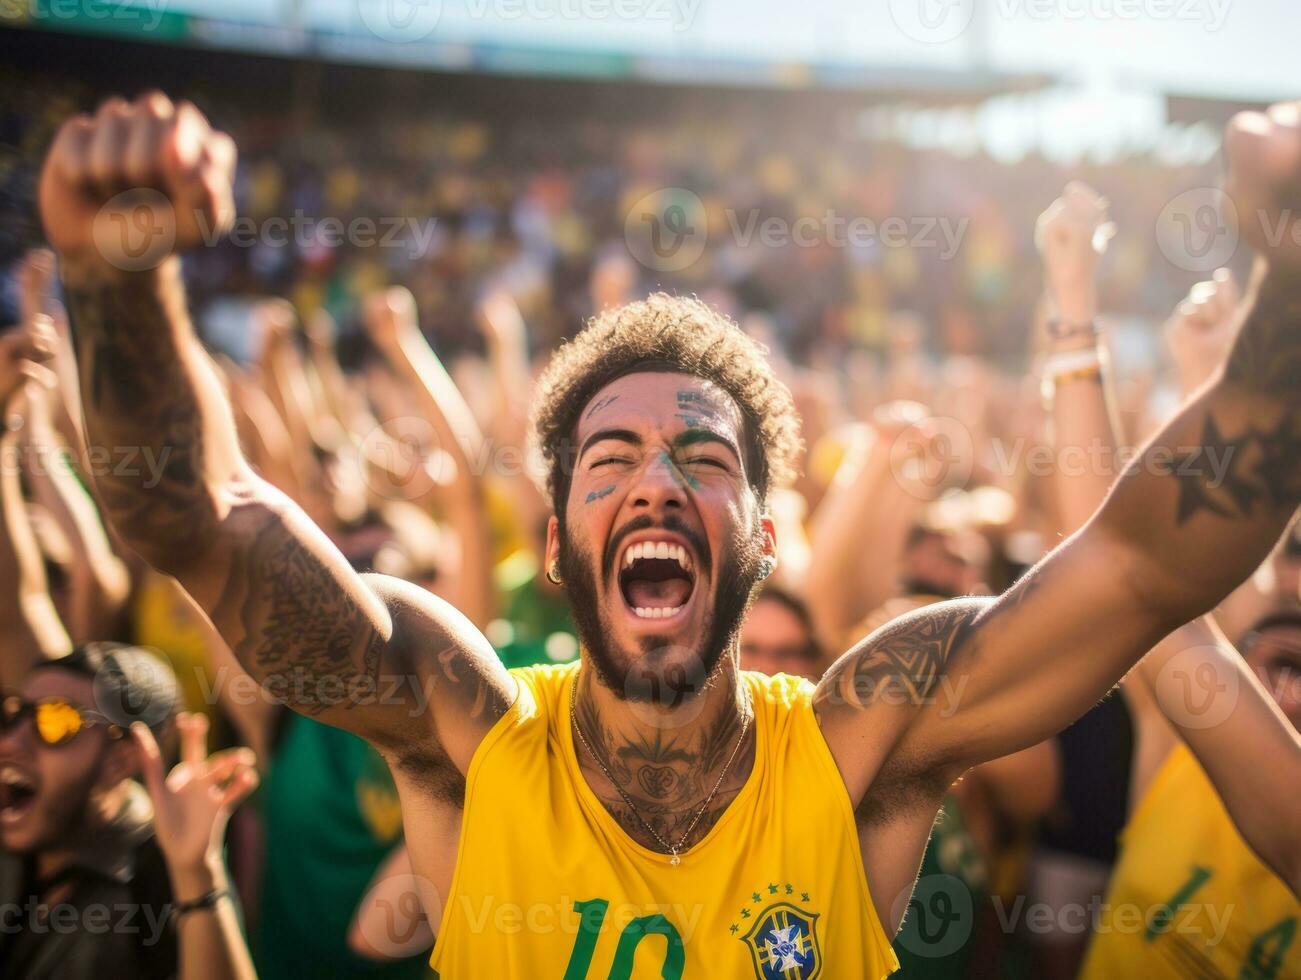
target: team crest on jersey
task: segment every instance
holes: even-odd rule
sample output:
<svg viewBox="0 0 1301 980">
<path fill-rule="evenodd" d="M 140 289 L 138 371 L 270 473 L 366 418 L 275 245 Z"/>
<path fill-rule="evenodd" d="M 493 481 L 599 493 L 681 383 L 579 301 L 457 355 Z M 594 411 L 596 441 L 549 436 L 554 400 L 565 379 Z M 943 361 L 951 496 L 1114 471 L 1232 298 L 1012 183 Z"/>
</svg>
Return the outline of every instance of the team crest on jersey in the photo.
<svg viewBox="0 0 1301 980">
<path fill-rule="evenodd" d="M 823 963 L 817 933 L 818 915 L 785 900 L 767 905 L 746 918 L 753 918 L 753 924 L 747 933 L 740 937 L 751 953 L 756 977 L 760 980 L 813 980 L 820 975 Z"/>
</svg>

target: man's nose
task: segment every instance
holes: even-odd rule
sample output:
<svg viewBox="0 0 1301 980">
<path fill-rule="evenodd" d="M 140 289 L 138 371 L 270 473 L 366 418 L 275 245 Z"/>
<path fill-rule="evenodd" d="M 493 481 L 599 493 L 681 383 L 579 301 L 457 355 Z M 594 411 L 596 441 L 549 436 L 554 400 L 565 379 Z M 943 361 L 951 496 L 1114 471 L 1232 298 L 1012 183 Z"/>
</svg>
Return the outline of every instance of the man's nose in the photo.
<svg viewBox="0 0 1301 980">
<path fill-rule="evenodd" d="M 630 498 L 634 507 L 643 510 L 677 509 L 685 505 L 686 490 L 689 485 L 689 479 L 666 451 L 659 451 L 641 470 Z"/>
</svg>

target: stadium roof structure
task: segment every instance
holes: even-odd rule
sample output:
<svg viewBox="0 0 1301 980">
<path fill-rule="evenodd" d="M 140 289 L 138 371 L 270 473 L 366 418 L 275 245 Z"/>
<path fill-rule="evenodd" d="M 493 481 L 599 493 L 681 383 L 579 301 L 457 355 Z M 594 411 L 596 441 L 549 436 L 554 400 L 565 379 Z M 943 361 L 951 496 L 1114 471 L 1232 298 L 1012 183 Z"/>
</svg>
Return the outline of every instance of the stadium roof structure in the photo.
<svg viewBox="0 0 1301 980">
<path fill-rule="evenodd" d="M 134 5 L 128 0 L 34 0 L 16 16 L 0 19 L 0 28 L 128 41 L 401 70 L 619 81 L 653 84 L 755 89 L 860 91 L 951 103 L 976 102 L 1000 93 L 1036 90 L 1056 81 L 1048 74 L 1000 71 L 963 65 L 921 66 L 864 62 L 719 57 L 706 53 L 645 53 L 557 44 L 525 45 L 510 42 L 441 40 L 437 33 L 408 43 L 397 43 L 366 31 L 317 26 L 294 26 L 278 21 L 259 22 L 188 12 L 171 3 Z"/>
</svg>

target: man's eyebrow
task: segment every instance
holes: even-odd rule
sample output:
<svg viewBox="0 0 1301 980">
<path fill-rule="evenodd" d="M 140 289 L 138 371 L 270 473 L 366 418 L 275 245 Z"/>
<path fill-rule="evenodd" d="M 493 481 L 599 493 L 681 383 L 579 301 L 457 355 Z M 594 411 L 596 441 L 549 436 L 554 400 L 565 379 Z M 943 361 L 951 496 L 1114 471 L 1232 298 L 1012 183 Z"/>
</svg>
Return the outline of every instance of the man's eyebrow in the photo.
<svg viewBox="0 0 1301 980">
<path fill-rule="evenodd" d="M 578 458 L 580 460 L 590 447 L 595 443 L 608 440 L 625 442 L 635 446 L 643 445 L 641 436 L 631 430 L 618 428 L 605 428 L 592 433 L 584 442 L 580 450 Z"/>
<path fill-rule="evenodd" d="M 740 461 L 740 453 L 733 441 L 722 434 L 706 428 L 694 427 L 684 431 L 674 439 L 675 447 L 682 448 L 699 443 L 710 442 L 720 444 L 730 450 Z"/>
</svg>

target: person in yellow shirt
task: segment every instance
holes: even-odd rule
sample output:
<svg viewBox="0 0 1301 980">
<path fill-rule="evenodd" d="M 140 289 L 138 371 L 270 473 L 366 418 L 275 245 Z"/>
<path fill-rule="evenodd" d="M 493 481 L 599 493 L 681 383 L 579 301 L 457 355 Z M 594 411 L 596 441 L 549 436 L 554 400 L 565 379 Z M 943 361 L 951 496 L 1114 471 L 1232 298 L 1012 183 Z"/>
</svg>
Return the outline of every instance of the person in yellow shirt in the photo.
<svg viewBox="0 0 1301 980">
<path fill-rule="evenodd" d="M 922 853 L 944 792 L 969 767 L 1037 743 L 1084 712 L 1162 636 L 1211 607 L 1258 565 L 1301 500 L 1294 365 L 1301 352 L 1298 220 L 1275 196 L 1301 173 L 1301 111 L 1240 119 L 1229 131 L 1231 183 L 1239 213 L 1261 213 L 1281 236 L 1243 227 L 1262 256 L 1260 287 L 1220 379 L 1160 432 L 1089 523 L 999 599 L 954 599 L 900 617 L 853 646 L 818 683 L 741 672 L 735 638 L 749 600 L 776 563 L 768 496 L 792 471 L 799 437 L 791 399 L 755 343 L 703 302 L 660 294 L 602 312 L 556 354 L 538 385 L 533 421 L 548 473 L 547 575 L 564 587 L 582 641 L 578 664 L 505 670 L 480 632 L 450 605 L 403 581 L 355 572 L 301 510 L 255 475 L 242 458 L 226 399 L 188 319 L 177 254 L 231 221 L 234 146 L 192 107 L 153 93 L 69 121 L 56 137 L 38 190 L 45 229 L 58 252 L 76 338 L 88 438 L 109 445 L 171 446 L 173 461 L 156 487 L 115 471 L 96 480 L 110 521 L 141 558 L 178 579 L 205 610 L 248 672 L 291 707 L 366 738 L 388 761 L 400 799 L 412 869 L 430 883 L 423 905 L 438 929 L 431 963 L 442 978 L 517 977 L 806 980 L 885 977 L 898 963 L 887 944 L 908 906 Z M 150 267 L 96 233 L 105 206 L 130 186 L 152 189 L 141 207 L 168 205 L 174 233 L 148 242 Z M 1157 465 L 1191 442 L 1251 441 L 1252 453 L 1232 454 L 1229 486 L 1200 470 Z M 651 235 L 660 255 L 683 246 L 677 224 Z M 1269 474 L 1268 491 L 1243 497 L 1231 491 Z"/>
<path fill-rule="evenodd" d="M 1121 837 L 1122 848 L 1095 925 L 1095 934 L 1081 975 L 1084 980 L 1130 975 L 1175 980 L 1186 976 L 1272 978 L 1301 977 L 1301 792 L 1301 608 L 1272 612 L 1246 635 L 1241 656 L 1206 619 L 1187 625 L 1157 647 L 1126 682 L 1125 691 L 1135 724 L 1134 807 Z"/>
</svg>

